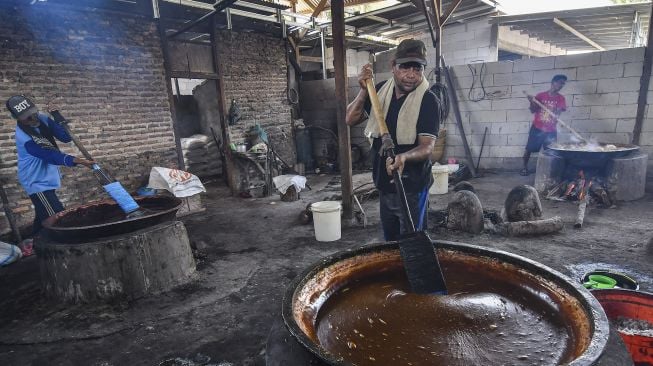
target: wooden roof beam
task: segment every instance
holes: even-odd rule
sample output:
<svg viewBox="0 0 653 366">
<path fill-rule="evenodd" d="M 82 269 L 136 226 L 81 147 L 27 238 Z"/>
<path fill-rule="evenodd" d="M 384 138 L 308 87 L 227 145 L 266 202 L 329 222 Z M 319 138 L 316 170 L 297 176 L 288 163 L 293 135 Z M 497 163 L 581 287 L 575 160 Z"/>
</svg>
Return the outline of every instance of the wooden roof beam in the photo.
<svg viewBox="0 0 653 366">
<path fill-rule="evenodd" d="M 605 48 L 604 48 L 597 43 L 592 40 L 588 37 L 558 18 L 553 18 L 553 22 L 576 36 L 597 49 L 601 51 L 605 51 Z"/>
</svg>

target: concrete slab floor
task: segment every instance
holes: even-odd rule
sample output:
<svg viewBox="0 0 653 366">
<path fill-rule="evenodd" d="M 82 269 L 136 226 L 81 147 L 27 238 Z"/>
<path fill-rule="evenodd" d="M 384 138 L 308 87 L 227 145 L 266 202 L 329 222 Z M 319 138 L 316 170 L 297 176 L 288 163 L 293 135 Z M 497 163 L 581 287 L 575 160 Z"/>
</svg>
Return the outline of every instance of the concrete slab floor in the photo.
<svg viewBox="0 0 653 366">
<path fill-rule="evenodd" d="M 249 199 L 233 198 L 221 182 L 207 184 L 208 192 L 202 198 L 208 210 L 184 218 L 198 265 L 197 280 L 169 292 L 128 303 L 71 306 L 48 303 L 40 298 L 37 258 L 31 257 L 0 270 L 0 365 L 173 365 L 182 364 L 265 365 L 265 342 L 274 320 L 280 312 L 281 300 L 287 284 L 308 265 L 333 252 L 381 241 L 382 237 L 378 223 L 378 199 L 363 202 L 370 223 L 366 228 L 354 222 L 343 222 L 342 240 L 327 243 L 315 241 L 312 226 L 299 224 L 299 214 L 309 203 L 339 194 L 338 176 L 309 176 L 313 191 L 302 191 L 300 201 L 282 203 L 276 194 L 269 198 Z M 622 203 L 615 209 L 591 209 L 581 230 L 572 228 L 577 206 L 568 202 L 543 201 L 545 218 L 560 214 L 566 225 L 562 233 L 534 238 L 506 238 L 488 234 L 474 235 L 432 228 L 432 238 L 470 243 L 508 251 L 538 261 L 574 278 L 579 278 L 585 271 L 598 267 L 618 268 L 636 278 L 644 291 L 653 291 L 652 248 L 647 249 L 647 243 L 653 235 L 652 194 L 647 194 L 642 200 Z M 485 208 L 500 210 L 509 189 L 520 184 L 532 184 L 533 176 L 523 177 L 515 173 L 486 173 L 484 177 L 471 180 Z M 431 209 L 444 209 L 452 194 L 431 196 Z M 369 173 L 356 175 L 353 186 L 357 187 L 371 181 Z"/>
</svg>

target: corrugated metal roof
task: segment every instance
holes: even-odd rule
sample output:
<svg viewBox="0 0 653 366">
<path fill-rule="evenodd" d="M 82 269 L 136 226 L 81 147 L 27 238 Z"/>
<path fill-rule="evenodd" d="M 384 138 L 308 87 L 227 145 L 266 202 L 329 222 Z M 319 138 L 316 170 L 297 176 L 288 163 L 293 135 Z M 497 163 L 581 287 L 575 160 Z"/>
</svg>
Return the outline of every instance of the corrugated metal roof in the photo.
<svg viewBox="0 0 653 366">
<path fill-rule="evenodd" d="M 355 38 L 348 38 L 347 48 L 377 52 L 393 48 L 396 41 L 418 34 L 428 33 L 428 26 L 424 14 L 412 2 L 407 1 L 379 9 L 346 17 L 345 22 L 348 32 L 355 35 L 358 42 L 352 42 Z M 496 0 L 464 0 L 444 25 L 461 23 L 476 17 L 494 14 L 498 11 Z M 320 35 L 316 32 L 309 32 L 307 36 L 303 39 L 301 44 L 310 47 L 314 47 L 315 41 Z M 444 0 L 442 7 L 445 11 L 452 6 L 453 0 Z M 375 39 L 374 44 L 366 43 L 364 39 Z M 330 36 L 326 40 L 330 45 Z M 326 27 L 331 23 L 325 23 Z"/>
<path fill-rule="evenodd" d="M 629 4 L 580 9 L 529 14 L 496 16 L 492 18 L 491 22 L 506 26 L 540 40 L 569 51 L 594 51 L 601 48 L 608 50 L 641 46 L 645 44 L 651 10 L 651 2 L 645 3 Z"/>
<path fill-rule="evenodd" d="M 422 33 L 428 29 L 427 23 L 423 13 L 416 8 L 411 2 L 405 2 L 389 7 L 345 18 L 346 24 L 355 28 L 359 36 L 381 36 L 392 39 L 400 39 L 418 33 Z M 464 0 L 458 7 L 445 24 L 459 23 L 474 18 L 485 15 L 492 14 L 497 12 L 497 2 L 492 0 Z M 452 6 L 453 0 L 444 0 L 442 7 L 445 11 Z"/>
</svg>

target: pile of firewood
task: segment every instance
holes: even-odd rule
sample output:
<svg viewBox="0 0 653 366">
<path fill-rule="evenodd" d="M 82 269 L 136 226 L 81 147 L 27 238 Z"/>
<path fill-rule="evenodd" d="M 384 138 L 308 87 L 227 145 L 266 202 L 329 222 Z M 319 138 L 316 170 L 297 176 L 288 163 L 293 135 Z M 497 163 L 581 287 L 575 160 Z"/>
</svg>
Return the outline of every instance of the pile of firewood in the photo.
<svg viewBox="0 0 653 366">
<path fill-rule="evenodd" d="M 595 204 L 600 207 L 612 207 L 613 201 L 605 188 L 601 178 L 594 177 L 587 179 L 583 170 L 579 170 L 576 179 L 564 180 L 547 192 L 546 199 L 564 201 L 575 201 L 579 202 L 579 208 L 576 222 L 574 227 L 578 228 L 582 227 L 587 207 L 590 204 Z"/>
</svg>

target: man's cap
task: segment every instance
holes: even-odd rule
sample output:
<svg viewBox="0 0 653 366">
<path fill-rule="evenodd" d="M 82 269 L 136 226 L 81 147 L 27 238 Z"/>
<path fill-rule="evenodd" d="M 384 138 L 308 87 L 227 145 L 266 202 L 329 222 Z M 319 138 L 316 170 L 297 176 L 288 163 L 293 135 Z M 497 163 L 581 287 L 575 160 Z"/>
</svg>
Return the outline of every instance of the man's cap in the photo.
<svg viewBox="0 0 653 366">
<path fill-rule="evenodd" d="M 38 112 L 38 109 L 33 101 L 26 97 L 22 95 L 17 95 L 9 98 L 6 103 L 6 106 L 13 116 L 19 120 L 23 120 L 34 114 Z"/>
<path fill-rule="evenodd" d="M 402 41 L 398 46 L 395 55 L 395 64 L 401 64 L 411 62 L 415 62 L 419 63 L 423 65 L 427 65 L 426 54 L 426 49 L 425 45 L 422 41 L 413 39 L 407 39 Z"/>
</svg>

